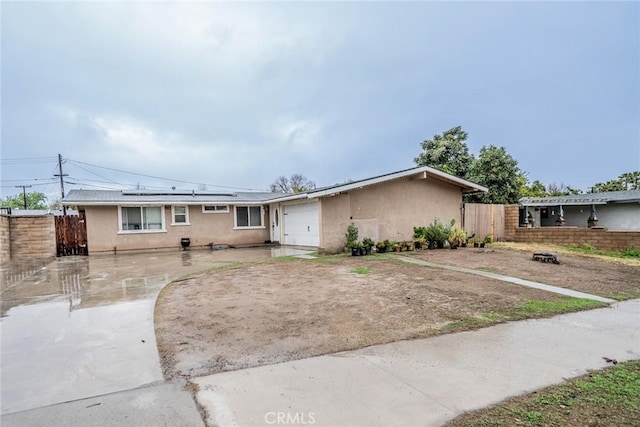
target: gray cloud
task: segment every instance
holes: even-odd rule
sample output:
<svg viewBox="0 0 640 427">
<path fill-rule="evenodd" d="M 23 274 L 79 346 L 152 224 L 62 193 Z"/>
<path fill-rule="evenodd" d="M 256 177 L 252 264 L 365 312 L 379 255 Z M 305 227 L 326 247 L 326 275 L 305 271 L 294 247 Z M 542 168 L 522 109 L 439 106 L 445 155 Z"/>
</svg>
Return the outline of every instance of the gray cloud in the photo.
<svg viewBox="0 0 640 427">
<path fill-rule="evenodd" d="M 485 4 L 453 3 L 372 4 L 328 3 L 298 4 L 157 3 L 5 3 L 2 16 L 2 158 L 53 156 L 60 151 L 67 158 L 153 175 L 239 187 L 266 188 L 277 175 L 302 172 L 321 185 L 410 167 L 422 140 L 459 123 L 469 132 L 472 152 L 487 144 L 504 145 L 532 178 L 585 186 L 640 167 L 639 95 L 628 88 L 639 87 L 639 28 L 627 16 L 639 13 L 639 4 Z M 2 167 L 3 180 L 34 177 L 52 172 L 39 164 Z M 597 154 L 582 148 L 599 144 L 606 138 L 610 149 Z M 75 168 L 76 180 L 94 178 Z M 118 182 L 126 178 L 103 171 Z M 15 191 L 4 187 L 2 195 Z"/>
</svg>

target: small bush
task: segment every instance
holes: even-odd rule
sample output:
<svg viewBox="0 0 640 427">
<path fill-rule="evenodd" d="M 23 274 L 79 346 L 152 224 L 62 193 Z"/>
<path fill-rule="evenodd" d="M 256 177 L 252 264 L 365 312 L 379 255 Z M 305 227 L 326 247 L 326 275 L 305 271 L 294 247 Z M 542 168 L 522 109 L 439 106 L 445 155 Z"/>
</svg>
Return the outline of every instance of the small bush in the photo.
<svg viewBox="0 0 640 427">
<path fill-rule="evenodd" d="M 435 217 L 433 222 L 426 227 L 425 237 L 427 241 L 431 244 L 437 243 L 438 244 L 443 244 L 447 239 L 449 235 L 451 228 L 453 225 L 453 221 L 446 225 L 441 222 L 439 218 Z"/>
<path fill-rule="evenodd" d="M 622 257 L 627 258 L 640 258 L 640 248 L 637 248 L 631 247 L 626 249 L 626 250 L 622 252 Z"/>
<path fill-rule="evenodd" d="M 346 246 L 349 248 L 355 247 L 357 243 L 358 239 L 358 227 L 354 226 L 356 225 L 352 223 L 348 226 L 347 231 L 345 236 L 346 238 Z"/>
</svg>

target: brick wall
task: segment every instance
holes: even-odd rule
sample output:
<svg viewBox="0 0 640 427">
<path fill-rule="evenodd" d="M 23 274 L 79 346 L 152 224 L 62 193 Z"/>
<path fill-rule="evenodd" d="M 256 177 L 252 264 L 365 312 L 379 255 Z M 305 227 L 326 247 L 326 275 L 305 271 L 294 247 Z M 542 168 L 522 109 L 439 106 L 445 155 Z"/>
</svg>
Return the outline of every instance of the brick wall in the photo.
<svg viewBox="0 0 640 427">
<path fill-rule="evenodd" d="M 597 229 L 570 227 L 554 227 L 520 228 L 519 225 L 518 205 L 505 206 L 505 237 L 507 241 L 558 244 L 570 244 L 581 245 L 586 243 L 599 250 L 610 251 L 621 251 L 631 247 L 640 248 L 640 231 L 609 231 L 605 228 Z"/>
<path fill-rule="evenodd" d="M 504 233 L 506 241 L 515 241 L 515 231 L 519 226 L 519 205 L 505 205 L 504 210 L 504 222 L 505 231 Z"/>
<path fill-rule="evenodd" d="M 54 218 L 51 214 L 46 216 L 29 216 L 9 217 L 10 247 L 10 255 L 11 259 L 22 258 L 35 258 L 55 256 L 56 254 L 55 229 Z"/>
<path fill-rule="evenodd" d="M 10 260 L 10 220 L 8 216 L 4 215 L 0 215 L 0 263 L 4 263 Z"/>
</svg>

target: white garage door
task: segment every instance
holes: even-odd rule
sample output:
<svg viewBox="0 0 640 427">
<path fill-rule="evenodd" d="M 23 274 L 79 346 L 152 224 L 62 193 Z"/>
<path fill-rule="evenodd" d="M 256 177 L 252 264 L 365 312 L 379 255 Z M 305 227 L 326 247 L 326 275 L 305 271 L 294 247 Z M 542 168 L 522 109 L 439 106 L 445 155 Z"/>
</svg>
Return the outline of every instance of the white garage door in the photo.
<svg viewBox="0 0 640 427">
<path fill-rule="evenodd" d="M 283 207 L 284 211 L 283 219 L 284 233 L 284 243 L 288 245 L 313 246 L 315 247 L 319 246 L 319 203 L 316 202 L 293 205 L 286 205 Z"/>
</svg>

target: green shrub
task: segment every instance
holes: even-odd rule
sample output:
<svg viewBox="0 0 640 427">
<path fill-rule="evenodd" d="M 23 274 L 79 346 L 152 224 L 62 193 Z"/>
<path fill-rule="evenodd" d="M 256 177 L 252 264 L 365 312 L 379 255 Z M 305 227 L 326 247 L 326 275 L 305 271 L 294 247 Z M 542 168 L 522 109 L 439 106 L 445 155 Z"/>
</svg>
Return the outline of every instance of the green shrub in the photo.
<svg viewBox="0 0 640 427">
<path fill-rule="evenodd" d="M 414 226 L 413 229 L 414 232 L 413 237 L 416 240 L 426 239 L 426 236 L 427 228 L 423 226 Z"/>
<path fill-rule="evenodd" d="M 440 220 L 440 219 L 436 217 L 433 222 L 426 227 L 425 236 L 430 245 L 435 243 L 439 244 L 443 244 L 447 239 L 449 235 L 450 231 L 452 225 L 445 226 Z"/>
<path fill-rule="evenodd" d="M 623 250 L 622 256 L 626 258 L 640 258 L 640 248 L 629 247 L 624 252 Z"/>
<path fill-rule="evenodd" d="M 348 226 L 346 236 L 345 234 L 346 240 L 346 246 L 349 248 L 356 247 L 358 239 L 358 227 L 354 226 L 356 225 L 352 223 Z"/>
</svg>

